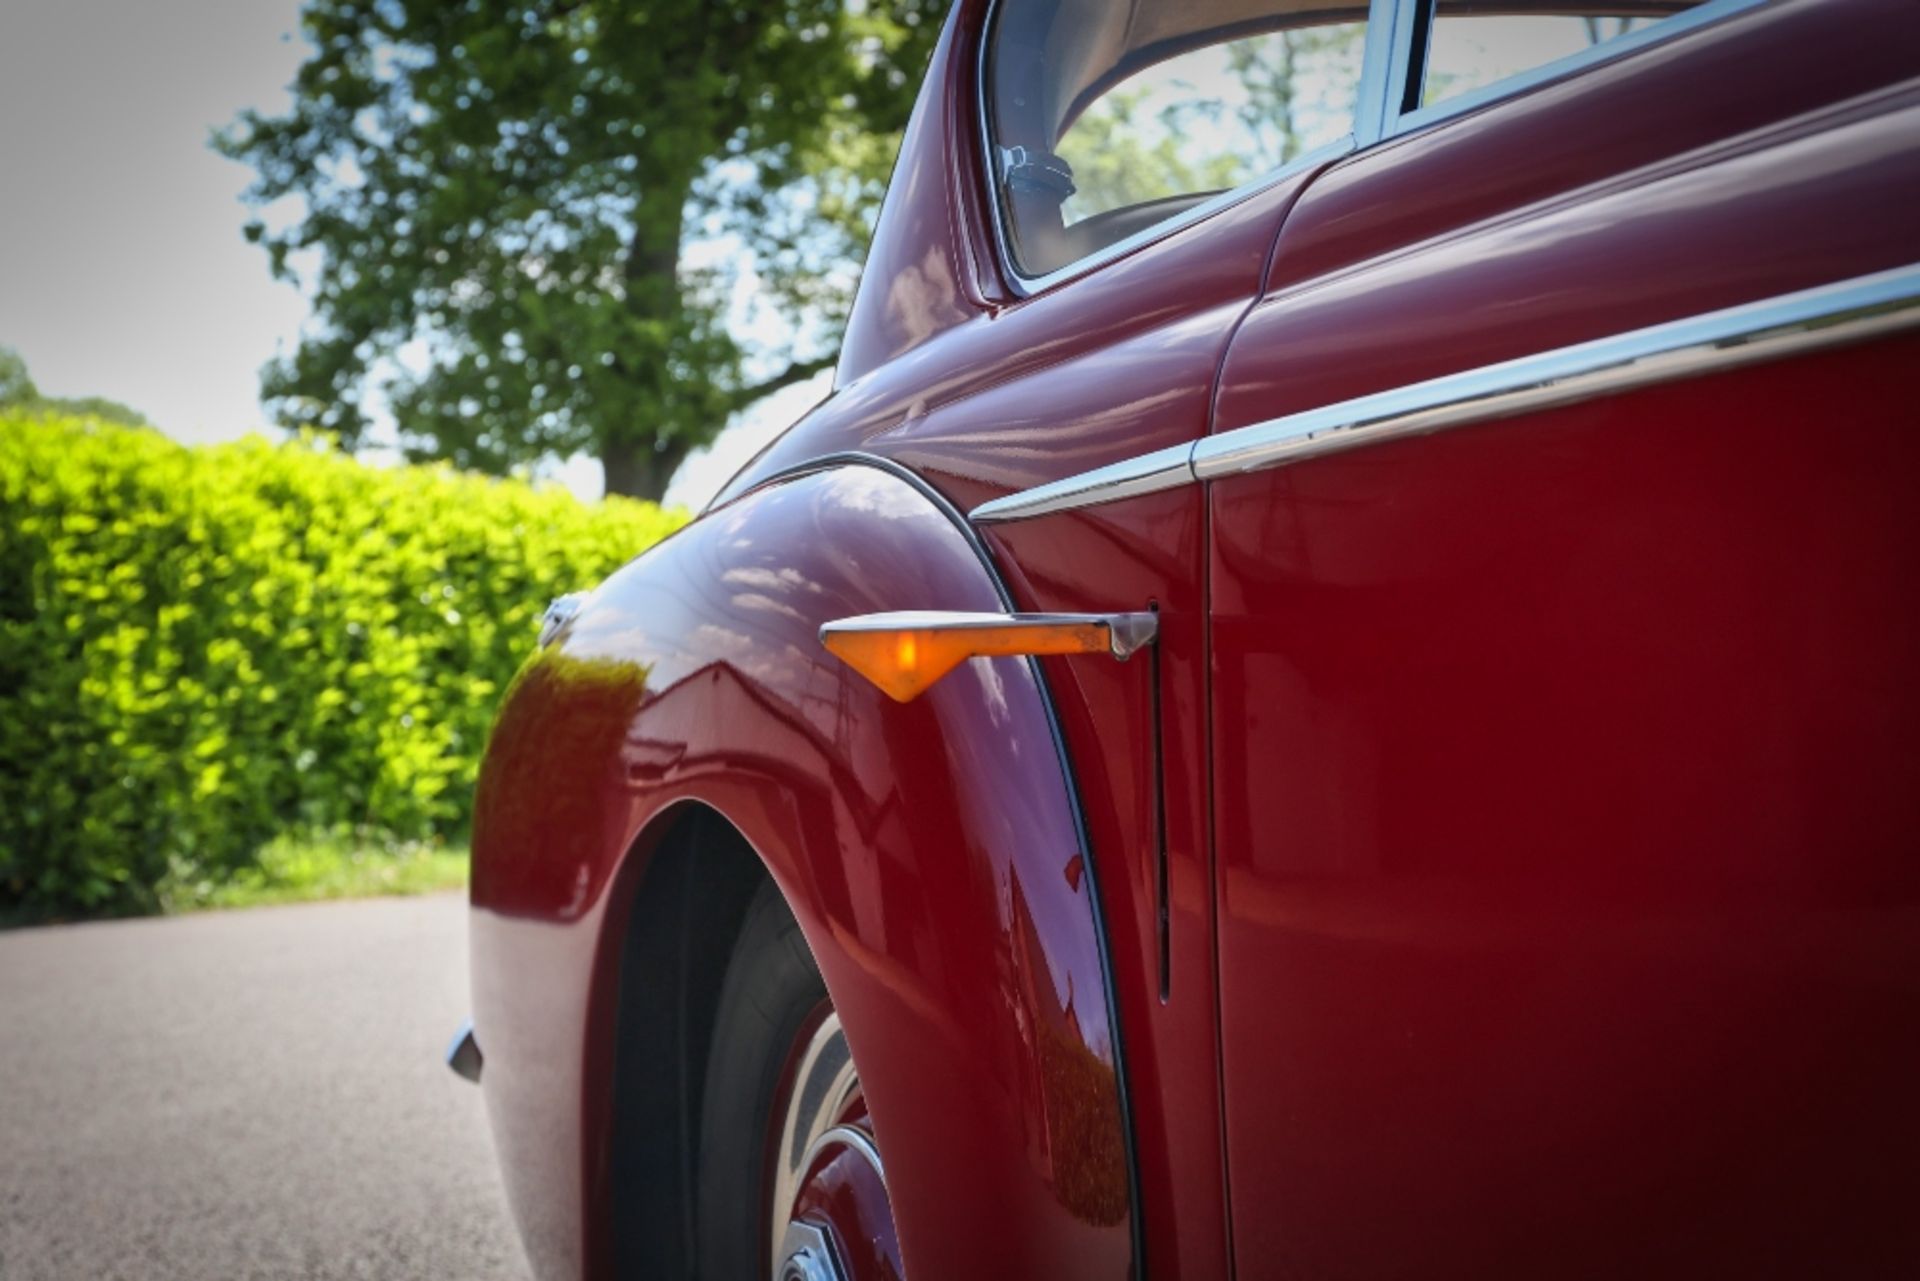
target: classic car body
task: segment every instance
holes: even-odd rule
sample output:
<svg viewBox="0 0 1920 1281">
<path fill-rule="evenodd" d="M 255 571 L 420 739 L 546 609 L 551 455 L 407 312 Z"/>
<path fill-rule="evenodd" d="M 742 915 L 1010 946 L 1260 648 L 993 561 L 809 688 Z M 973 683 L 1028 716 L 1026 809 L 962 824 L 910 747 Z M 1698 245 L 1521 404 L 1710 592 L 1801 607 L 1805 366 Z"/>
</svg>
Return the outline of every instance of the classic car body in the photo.
<svg viewBox="0 0 1920 1281">
<path fill-rule="evenodd" d="M 1911 387 L 1920 341 L 1920 7 L 1907 0 L 1638 3 L 1128 4 L 963 0 L 949 18 L 878 223 L 832 396 L 750 465 L 698 521 L 597 587 L 518 678 L 479 783 L 472 892 L 475 1028 L 498 1149 L 523 1237 L 542 1277 L 709 1274 L 696 1224 L 719 986 L 755 887 L 772 882 L 816 963 L 859 1079 L 835 1126 L 871 1170 L 824 1149 L 770 1207 L 772 1263 L 794 1276 L 1913 1275 L 1920 1257 L 1920 514 L 1920 416 Z M 1055 135 L 1113 84 L 1188 49 L 1330 19 L 1355 24 L 1353 105 L 1337 137 L 1218 193 L 1066 223 Z M 900 703 L 822 648 L 823 626 L 897 610 L 1153 617 L 1155 642 L 1139 654 L 977 658 Z M 1435 100 L 1438 25 L 1477 13 L 1606 16 L 1619 38 Z"/>
</svg>

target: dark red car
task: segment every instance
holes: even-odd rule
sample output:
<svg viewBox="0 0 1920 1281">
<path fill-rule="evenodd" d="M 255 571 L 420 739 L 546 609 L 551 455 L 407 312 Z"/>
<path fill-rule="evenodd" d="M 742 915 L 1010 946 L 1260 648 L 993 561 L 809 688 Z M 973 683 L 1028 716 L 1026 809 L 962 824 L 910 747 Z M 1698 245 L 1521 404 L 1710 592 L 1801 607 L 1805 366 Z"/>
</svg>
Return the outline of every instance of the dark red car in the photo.
<svg viewBox="0 0 1920 1281">
<path fill-rule="evenodd" d="M 948 21 L 878 225 L 831 397 L 746 469 L 705 515 L 564 610 L 505 702 L 479 787 L 472 891 L 475 1028 L 456 1058 L 483 1082 L 516 1216 L 541 1277 L 1341 1277 L 1920 1276 L 1920 5 L 1911 0 L 996 0 L 962 0 Z"/>
</svg>

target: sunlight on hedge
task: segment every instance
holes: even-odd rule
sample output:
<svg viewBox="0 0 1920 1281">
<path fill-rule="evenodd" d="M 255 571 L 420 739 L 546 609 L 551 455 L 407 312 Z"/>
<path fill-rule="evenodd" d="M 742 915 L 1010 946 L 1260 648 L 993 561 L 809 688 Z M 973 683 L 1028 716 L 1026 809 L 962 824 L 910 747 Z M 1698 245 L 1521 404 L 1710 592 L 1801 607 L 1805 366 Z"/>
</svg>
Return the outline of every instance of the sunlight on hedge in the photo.
<svg viewBox="0 0 1920 1281">
<path fill-rule="evenodd" d="M 368 468 L 315 441 L 182 447 L 153 432 L 84 420 L 0 417 L 0 906 L 50 911 L 151 909 L 160 884 L 218 883 L 252 867 L 266 843 L 289 832 L 358 830 L 401 841 L 459 839 L 468 821 L 474 771 L 500 694 L 534 645 L 539 615 L 552 595 L 590 585 L 683 522 L 684 514 L 618 498 L 589 508 L 565 492 L 425 467 Z"/>
</svg>

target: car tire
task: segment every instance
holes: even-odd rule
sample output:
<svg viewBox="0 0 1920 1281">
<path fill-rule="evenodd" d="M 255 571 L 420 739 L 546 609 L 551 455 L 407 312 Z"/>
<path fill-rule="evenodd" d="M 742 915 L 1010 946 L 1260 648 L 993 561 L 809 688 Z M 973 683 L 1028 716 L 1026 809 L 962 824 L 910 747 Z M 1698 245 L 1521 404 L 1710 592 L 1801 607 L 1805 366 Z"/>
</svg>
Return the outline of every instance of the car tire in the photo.
<svg viewBox="0 0 1920 1281">
<path fill-rule="evenodd" d="M 772 1181 L 769 1136 L 797 1044 L 828 1007 L 827 991 L 799 928 L 776 886 L 769 880 L 754 894 L 728 963 L 717 1010 L 702 1102 L 695 1216 L 697 1275 L 707 1281 L 735 1281 L 766 1276 L 769 1266 Z"/>
</svg>

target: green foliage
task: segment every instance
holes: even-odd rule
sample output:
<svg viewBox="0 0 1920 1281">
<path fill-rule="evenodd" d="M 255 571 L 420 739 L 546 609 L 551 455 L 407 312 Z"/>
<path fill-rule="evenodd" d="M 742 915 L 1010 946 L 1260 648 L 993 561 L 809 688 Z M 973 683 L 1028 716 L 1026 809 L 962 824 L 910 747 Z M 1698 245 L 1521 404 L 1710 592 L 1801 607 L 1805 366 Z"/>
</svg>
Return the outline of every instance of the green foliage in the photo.
<svg viewBox="0 0 1920 1281">
<path fill-rule="evenodd" d="M 144 415 L 128 406 L 103 397 L 93 396 L 81 398 L 51 398 L 42 396 L 30 375 L 25 362 L 12 348 L 0 346 L 0 413 L 30 412 L 50 415 L 85 416 L 130 426 L 144 427 L 151 425 Z"/>
<path fill-rule="evenodd" d="M 215 908 L 240 908 L 285 903 L 385 895 L 408 895 L 460 888 L 467 883 L 468 852 L 433 842 L 370 841 L 363 835 L 344 831 L 303 836 L 284 836 L 273 839 L 259 853 L 255 862 L 219 879 L 171 877 L 161 885 L 160 897 L 167 912 Z"/>
<path fill-rule="evenodd" d="M 457 838 L 466 826 L 477 759 L 501 693 L 534 644 L 539 615 L 552 595 L 591 584 L 678 525 L 682 515 L 618 498 L 589 509 L 564 492 L 420 467 L 367 468 L 316 439 L 276 446 L 259 440 L 188 450 L 156 434 L 83 421 L 0 415 L 0 909 L 119 911 L 156 907 L 158 885 L 224 881 L 278 834 L 340 829 L 383 832 L 400 839 Z"/>
<path fill-rule="evenodd" d="M 261 206 L 297 196 L 305 216 L 290 228 L 250 227 L 281 276 L 309 273 L 317 325 L 292 357 L 266 370 L 264 392 L 283 423 L 335 433 L 351 448 L 369 425 L 364 395 L 380 379 L 410 452 L 496 473 L 539 457 L 590 450 L 603 459 L 610 492 L 657 496 L 686 452 L 712 438 L 735 408 L 828 364 L 838 333 L 797 313 L 839 309 L 857 211 L 870 209 L 938 28 L 941 0 L 646 0 L 306 0 L 302 21 L 315 50 L 298 74 L 291 115 L 247 114 L 217 145 L 259 171 L 251 196 Z M 797 346 L 786 369 L 750 380 L 747 354 L 728 327 L 729 283 L 749 270 L 766 282 L 768 304 L 786 308 Z M 723 234 L 737 236 L 747 253 L 703 271 L 687 263 L 685 246 Z M 409 343 L 428 358 L 403 373 L 393 359 Z M 803 236 L 795 212 L 825 213 Z M 866 133 L 889 138 L 882 149 L 852 143 Z"/>
<path fill-rule="evenodd" d="M 40 402 L 40 394 L 30 375 L 24 359 L 11 348 L 0 347 L 0 409 L 30 407 Z"/>
<path fill-rule="evenodd" d="M 43 398 L 36 407 L 43 414 L 59 417 L 85 417 L 129 427 L 151 427 L 151 422 L 143 413 L 122 403 L 100 396 Z"/>
</svg>

